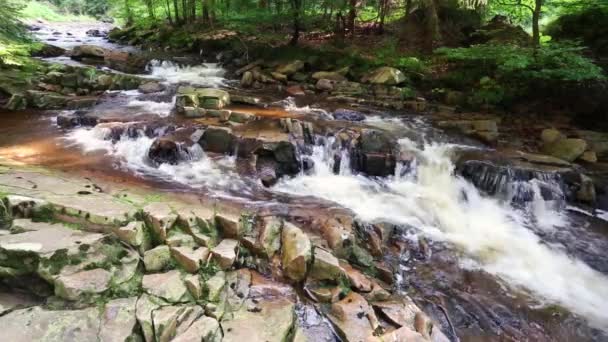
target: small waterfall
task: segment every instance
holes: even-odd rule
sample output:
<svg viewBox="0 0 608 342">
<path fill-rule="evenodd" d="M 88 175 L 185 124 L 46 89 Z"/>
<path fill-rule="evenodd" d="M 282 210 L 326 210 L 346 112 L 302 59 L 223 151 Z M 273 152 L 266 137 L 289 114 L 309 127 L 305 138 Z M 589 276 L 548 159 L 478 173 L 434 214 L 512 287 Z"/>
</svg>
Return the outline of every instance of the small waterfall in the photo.
<svg viewBox="0 0 608 342">
<path fill-rule="evenodd" d="M 176 63 L 169 61 L 152 60 L 148 65 L 150 73 L 149 77 L 163 80 L 171 84 L 185 83 L 197 86 L 208 87 L 221 87 L 227 85 L 227 81 L 224 77 L 226 70 L 216 63 L 205 63 L 195 66 L 182 66 Z"/>
</svg>

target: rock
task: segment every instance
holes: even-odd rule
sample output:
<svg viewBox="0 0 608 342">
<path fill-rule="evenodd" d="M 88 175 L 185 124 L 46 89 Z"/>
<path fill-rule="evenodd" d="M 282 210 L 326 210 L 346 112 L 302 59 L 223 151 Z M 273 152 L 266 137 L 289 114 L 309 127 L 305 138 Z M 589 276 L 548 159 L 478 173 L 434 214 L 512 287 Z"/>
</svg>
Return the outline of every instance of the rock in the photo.
<svg viewBox="0 0 608 342">
<path fill-rule="evenodd" d="M 584 161 L 590 163 L 596 163 L 598 160 L 598 158 L 595 152 L 593 151 L 586 151 L 578 158 L 582 161 Z"/>
<path fill-rule="evenodd" d="M 421 342 L 430 341 L 425 338 L 418 332 L 414 331 L 407 327 L 402 327 L 398 329 L 382 335 L 379 338 L 375 337 L 367 340 L 368 342 L 372 342 L 393 341 Z"/>
<path fill-rule="evenodd" d="M 16 310 L 0 317 L 0 325 L 2 328 L 2 340 L 7 341 L 54 341 L 58 342 L 63 341 L 99 341 L 100 322 L 99 311 L 98 307 L 92 307 L 79 310 L 48 310 L 38 307 Z"/>
<path fill-rule="evenodd" d="M 280 250 L 281 246 L 281 233 L 283 225 L 283 220 L 274 216 L 263 218 L 262 223 L 262 227 L 258 239 L 261 249 L 266 256 L 269 260 Z"/>
<path fill-rule="evenodd" d="M 373 310 L 362 296 L 354 292 L 350 292 L 345 298 L 331 306 L 331 310 L 328 317 L 334 327 L 341 338 L 346 341 L 368 341 L 368 339 L 373 338 L 375 330 L 378 328 L 379 324 L 378 320 Z"/>
<path fill-rule="evenodd" d="M 367 276 L 366 276 L 361 272 L 354 268 L 349 264 L 345 262 L 341 262 L 339 266 L 343 269 L 351 283 L 351 287 L 355 289 L 360 292 L 371 292 L 373 284 L 372 283 Z"/>
<path fill-rule="evenodd" d="M 283 298 L 268 298 L 256 303 L 248 301 L 237 311 L 222 320 L 222 326 L 224 333 L 223 342 L 241 342 L 245 340 L 253 342 L 280 342 L 287 341 L 295 320 L 294 306 L 293 302 Z"/>
<path fill-rule="evenodd" d="M 218 342 L 222 341 L 222 334 L 219 323 L 214 318 L 203 316 L 195 321 L 186 329 L 182 333 L 177 335 L 171 342 L 200 342 L 201 340 L 207 342 Z"/>
<path fill-rule="evenodd" d="M 396 164 L 396 158 L 393 152 L 393 147 L 396 146 L 396 141 L 389 135 L 377 129 L 363 129 L 356 142 L 356 146 L 351 155 L 353 156 L 352 165 L 355 170 L 371 176 L 385 176 L 394 175 Z"/>
<path fill-rule="evenodd" d="M 367 83 L 389 85 L 398 85 L 407 81 L 407 77 L 400 70 L 390 67 L 381 67 L 371 72 L 364 76 L 361 80 L 362 83 Z"/>
<path fill-rule="evenodd" d="M 99 333 L 99 341 L 127 341 L 131 338 L 137 324 L 136 315 L 135 316 L 137 297 L 132 297 L 130 298 L 123 298 L 111 300 L 105 306 L 101 318 L 101 327 Z"/>
<path fill-rule="evenodd" d="M 510 45 L 531 46 L 532 40 L 529 34 L 520 26 L 512 25 L 505 16 L 498 15 L 491 19 L 489 23 L 483 26 L 471 34 L 468 44 L 476 45 L 488 43 L 498 45 Z"/>
<path fill-rule="evenodd" d="M 246 123 L 254 120 L 258 117 L 255 114 L 242 112 L 232 111 L 229 117 L 229 121 L 239 123 Z"/>
<path fill-rule="evenodd" d="M 150 147 L 148 154 L 148 158 L 156 164 L 158 165 L 163 164 L 167 164 L 176 165 L 182 159 L 180 153 L 181 150 L 179 146 L 176 141 L 170 138 L 161 137 L 156 139 Z"/>
<path fill-rule="evenodd" d="M 144 72 L 149 62 L 149 60 L 141 55 L 135 53 L 122 51 L 118 51 L 106 50 L 104 57 L 104 63 L 107 67 L 123 72 L 131 74 L 136 74 Z"/>
<path fill-rule="evenodd" d="M 283 64 L 276 68 L 275 72 L 286 75 L 288 76 L 296 73 L 304 68 L 304 62 L 300 60 L 296 60 Z"/>
<path fill-rule="evenodd" d="M 564 136 L 563 136 L 561 132 L 556 129 L 551 128 L 549 129 L 544 129 L 541 133 L 541 139 L 544 145 L 545 144 L 550 144 L 562 139 L 566 137 Z"/>
<path fill-rule="evenodd" d="M 88 127 L 92 127 L 96 126 L 98 122 L 98 118 L 92 115 L 88 115 L 81 111 L 77 111 L 73 113 L 61 114 L 57 115 L 57 125 L 63 128 L 72 128 L 81 126 Z"/>
<path fill-rule="evenodd" d="M 287 79 L 287 75 L 277 72 L 270 72 L 271 76 L 276 80 L 283 83 L 286 83 L 288 78 Z"/>
<path fill-rule="evenodd" d="M 105 37 L 107 34 L 103 32 L 102 32 L 98 29 L 90 29 L 86 31 L 86 35 L 90 36 L 91 37 Z"/>
<path fill-rule="evenodd" d="M 546 144 L 542 147 L 543 152 L 555 157 L 569 162 L 573 162 L 578 158 L 586 151 L 587 147 L 587 141 L 580 139 L 566 138 L 568 139 L 561 139 L 553 142 L 553 143 Z"/>
<path fill-rule="evenodd" d="M 175 306 L 163 306 L 152 312 L 152 318 L 154 329 L 154 334 L 157 342 L 169 342 L 177 335 L 178 329 L 182 331 L 186 330 L 188 325 L 192 323 L 192 320 L 198 318 L 203 313 L 199 306 L 174 305 Z"/>
<path fill-rule="evenodd" d="M 223 271 L 218 272 L 207 280 L 204 285 L 205 289 L 206 289 L 207 299 L 212 302 L 216 302 L 220 300 L 220 295 L 226 283 L 226 276 Z"/>
<path fill-rule="evenodd" d="M 314 253 L 313 262 L 311 270 L 308 276 L 313 279 L 318 280 L 337 280 L 344 272 L 339 263 L 338 259 L 330 252 L 324 249 L 319 247 L 314 247 Z"/>
<path fill-rule="evenodd" d="M 161 92 L 165 90 L 165 86 L 158 82 L 153 82 L 148 82 L 141 84 L 138 88 L 139 91 L 145 94 L 156 93 Z"/>
<path fill-rule="evenodd" d="M 141 328 L 144 338 L 145 342 L 155 342 L 154 333 L 154 324 L 152 318 L 152 312 L 162 305 L 167 305 L 162 300 L 146 294 L 142 294 L 138 299 L 136 305 L 136 309 L 135 316 Z"/>
<path fill-rule="evenodd" d="M 202 298 L 203 292 L 203 288 L 201 282 L 200 276 L 197 274 L 193 274 L 185 277 L 184 280 L 186 286 L 188 290 L 195 300 L 198 300 Z"/>
<path fill-rule="evenodd" d="M 171 253 L 176 262 L 185 269 L 188 273 L 196 273 L 200 269 L 200 265 L 207 260 L 207 258 L 209 255 L 209 249 L 204 247 L 197 248 L 187 247 L 171 247 Z"/>
<path fill-rule="evenodd" d="M 301 229 L 290 223 L 286 222 L 285 221 L 282 232 L 282 256 L 282 268 L 286 277 L 294 281 L 299 281 L 304 280 L 312 257 L 312 246 L 309 238 Z"/>
<path fill-rule="evenodd" d="M 176 223 L 178 216 L 173 211 L 171 207 L 164 203 L 160 202 L 156 202 L 148 205 L 143 208 L 144 215 L 144 220 L 151 231 L 162 243 L 167 239 L 168 232 Z"/>
<path fill-rule="evenodd" d="M 13 222 L 12 211 L 9 204 L 8 200 L 4 198 L 0 197 L 0 230 L 7 230 L 11 228 Z"/>
<path fill-rule="evenodd" d="M 248 71 L 247 71 L 243 73 L 240 83 L 242 87 L 247 88 L 252 86 L 254 81 L 253 74 L 252 72 Z"/>
<path fill-rule="evenodd" d="M 260 59 L 246 65 L 235 71 L 235 75 L 239 76 L 240 75 L 244 74 L 245 72 L 249 71 L 262 64 L 263 64 L 264 61 Z"/>
<path fill-rule="evenodd" d="M 56 46 L 48 44 L 42 43 L 42 47 L 32 52 L 32 56 L 35 57 L 49 58 L 62 56 L 66 54 L 66 50 L 63 48 Z"/>
<path fill-rule="evenodd" d="M 141 221 L 133 221 L 123 227 L 118 227 L 113 230 L 114 233 L 118 238 L 134 247 L 143 247 L 143 251 L 147 250 L 147 245 L 149 242 L 146 237 L 145 227 L 145 223 Z"/>
<path fill-rule="evenodd" d="M 80 45 L 82 46 L 77 46 L 73 48 L 70 54 L 70 58 L 77 60 L 81 60 L 85 58 L 94 59 L 99 59 L 103 60 L 107 50 L 101 47 L 92 45 Z"/>
<path fill-rule="evenodd" d="M 161 245 L 156 247 L 145 252 L 143 260 L 145 267 L 146 271 L 150 272 L 154 272 L 163 270 L 170 264 L 171 260 L 171 252 L 169 246 L 165 245 Z"/>
<path fill-rule="evenodd" d="M 362 113 L 354 110 L 346 109 L 336 109 L 332 115 L 333 115 L 334 119 L 338 120 L 347 121 L 362 121 L 366 119 L 366 115 Z"/>
<path fill-rule="evenodd" d="M 332 91 L 334 88 L 334 81 L 332 81 L 328 79 L 319 79 L 316 84 L 315 87 L 317 89 L 323 91 Z"/>
<path fill-rule="evenodd" d="M 164 273 L 149 274 L 143 275 L 142 286 L 147 293 L 164 299 L 171 303 L 183 302 L 188 290 L 181 278 L 180 272 L 176 270 L 172 270 Z"/>
<path fill-rule="evenodd" d="M 596 203 L 596 195 L 595 186 L 593 180 L 589 177 L 583 174 L 581 174 L 580 186 L 577 192 L 576 191 L 576 196 L 577 200 L 584 202 L 593 204 Z"/>
<path fill-rule="evenodd" d="M 168 246 L 173 247 L 196 247 L 197 245 L 193 236 L 189 234 L 185 233 L 180 230 L 173 230 L 168 233 L 167 238 L 165 242 Z"/>
<path fill-rule="evenodd" d="M 236 143 L 235 138 L 232 134 L 232 132 L 229 128 L 219 127 L 208 127 L 204 132 L 199 142 L 203 149 L 203 150 L 211 152 L 226 154 L 230 154 L 234 153 L 235 143 Z"/>
<path fill-rule="evenodd" d="M 223 90 L 212 88 L 195 88 L 187 86 L 182 86 L 177 89 L 176 106 L 177 111 L 183 113 L 185 107 L 190 107 L 208 109 L 214 109 L 219 110 L 230 104 L 230 97 L 229 93 Z"/>
<path fill-rule="evenodd" d="M 81 297 L 89 298 L 92 295 L 100 294 L 108 289 L 109 287 L 112 274 L 104 269 L 97 268 L 97 269 L 82 271 L 67 275 L 59 275 L 55 280 L 55 295 L 65 299 L 74 301 L 82 298 Z"/>
<path fill-rule="evenodd" d="M 221 269 L 226 270 L 232 267 L 237 255 L 236 252 L 239 244 L 237 240 L 229 239 L 224 239 L 216 246 L 211 251 L 213 258 L 217 263 Z"/>
<path fill-rule="evenodd" d="M 463 134 L 471 136 L 489 144 L 493 144 L 497 141 L 499 133 L 498 132 L 498 127 L 496 121 L 492 120 L 451 120 L 449 121 L 442 121 L 438 122 L 438 126 L 445 129 L 451 129 L 459 131 Z"/>
<path fill-rule="evenodd" d="M 383 317 L 393 324 L 400 327 L 407 327 L 413 329 L 415 321 L 416 314 L 421 311 L 413 302 L 409 297 L 405 297 L 401 300 L 391 301 L 377 301 L 372 304 L 376 311 L 381 313 Z"/>
<path fill-rule="evenodd" d="M 347 78 L 343 75 L 337 72 L 320 71 L 312 74 L 311 77 L 312 78 L 318 81 L 323 79 L 332 81 L 337 82 L 343 81 L 347 81 Z"/>
<path fill-rule="evenodd" d="M 302 88 L 301 86 L 297 85 L 293 86 L 291 86 L 286 88 L 286 92 L 291 96 L 302 96 L 306 95 L 306 94 Z"/>
</svg>

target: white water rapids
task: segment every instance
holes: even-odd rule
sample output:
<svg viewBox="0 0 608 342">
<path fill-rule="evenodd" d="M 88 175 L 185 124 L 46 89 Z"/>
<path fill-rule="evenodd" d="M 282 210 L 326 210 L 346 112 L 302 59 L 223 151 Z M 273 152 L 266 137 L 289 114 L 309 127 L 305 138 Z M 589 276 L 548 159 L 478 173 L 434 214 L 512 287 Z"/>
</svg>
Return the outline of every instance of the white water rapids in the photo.
<svg viewBox="0 0 608 342">
<path fill-rule="evenodd" d="M 369 222 L 380 221 L 412 226 L 431 239 L 448 243 L 462 253 L 462 267 L 477 267 L 501 279 L 514 288 L 524 289 L 546 304 L 558 304 L 587 319 L 591 325 L 608 331 L 608 277 L 594 270 L 582 261 L 572 258 L 558 247 L 545 244 L 530 228 L 551 229 L 570 225 L 566 214 L 557 210 L 550 203 L 543 201 L 533 181 L 529 185 L 536 194 L 535 199 L 526 209 L 515 209 L 507 202 L 482 195 L 472 184 L 454 174 L 454 166 L 450 158 L 454 145 L 426 143 L 420 148 L 405 138 L 400 142 L 404 148 L 417 151 L 417 167 L 411 172 L 381 180 L 355 174 L 343 163 L 339 174 L 333 174 L 333 152 L 325 145 L 315 146 L 313 150 L 314 170 L 309 174 L 281 180 L 271 191 L 299 196 L 311 196 L 335 202 L 355 212 L 359 219 Z M 79 128 L 70 132 L 66 139 L 82 147 L 84 151 L 103 150 L 120 160 L 123 167 L 140 174 L 151 175 L 193 187 L 209 187 L 219 192 L 228 190 L 251 194 L 256 190 L 237 175 L 234 158 L 211 159 L 199 147 L 190 151 L 191 160 L 177 165 L 164 164 L 157 168 L 151 165 L 147 159 L 147 152 L 154 139 L 143 136 L 133 139 L 125 136 L 115 143 L 107 140 L 108 130 L 100 126 L 92 129 Z M 225 84 L 222 71 L 215 66 L 179 67 L 170 63 L 152 63 L 151 76 L 163 79 L 168 85 L 180 82 L 217 87 Z M 172 104 L 138 100 L 134 96 L 127 106 L 139 107 L 168 116 Z M 395 125 L 395 119 L 386 120 L 375 118 L 370 122 L 379 125 Z"/>
</svg>

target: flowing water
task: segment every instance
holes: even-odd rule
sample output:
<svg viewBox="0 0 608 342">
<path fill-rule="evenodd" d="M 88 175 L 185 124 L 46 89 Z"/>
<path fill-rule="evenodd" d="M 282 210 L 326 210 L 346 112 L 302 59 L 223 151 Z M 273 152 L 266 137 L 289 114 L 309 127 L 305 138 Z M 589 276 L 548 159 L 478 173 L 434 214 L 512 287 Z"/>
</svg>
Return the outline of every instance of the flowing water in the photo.
<svg viewBox="0 0 608 342">
<path fill-rule="evenodd" d="M 270 189 L 263 187 L 260 182 L 239 172 L 236 157 L 207 154 L 196 144 L 186 150 L 187 160 L 176 165 L 163 164 L 157 166 L 148 161 L 147 152 L 154 140 L 171 124 L 190 124 L 171 114 L 175 88 L 179 83 L 211 87 L 229 87 L 234 84 L 224 78 L 225 72 L 218 64 L 183 66 L 170 62 L 155 61 L 150 64 L 148 77 L 160 80 L 168 86 L 165 94 L 149 96 L 134 91 L 109 93 L 93 111 L 100 116 L 111 117 L 118 112 L 122 118 L 146 116 L 164 122 L 151 134 L 124 134 L 116 139 L 108 125 L 62 131 L 51 120 L 57 113 L 40 114 L 22 113 L 0 129 L 0 155 L 30 163 L 73 170 L 89 167 L 133 177 L 175 191 L 189 191 L 243 202 L 251 206 L 280 208 L 285 213 L 304 206 L 320 212 L 330 207 L 340 207 L 353 213 L 358 221 L 367 224 L 378 223 L 394 225 L 402 240 L 414 247 L 428 242 L 431 248 L 418 255 L 399 254 L 398 289 L 409 293 L 438 320 L 446 331 L 453 329 L 462 340 L 557 340 L 561 341 L 608 340 L 608 228 L 607 217 L 566 205 L 557 180 L 551 178 L 528 181 L 502 181 L 502 191 L 490 197 L 454 172 L 454 153 L 478 146 L 465 146 L 431 127 L 423 118 L 409 115 L 371 116 L 360 124 L 390 131 L 399 136 L 399 148 L 415 155 L 414 162 L 398 165 L 394 176 L 382 178 L 368 177 L 356 173 L 349 167 L 347 151 L 335 148 L 333 136 L 317 136 L 316 143 L 307 149 L 314 168 L 294 177 L 282 179 Z M 291 99 L 280 99 L 266 113 L 269 117 L 284 116 L 304 118 L 333 124 L 327 111 L 317 106 L 299 106 Z M 547 199 L 541 194 L 548 186 L 558 195 Z M 36 132 L 24 140 L 25 127 Z M 337 156 L 342 160 L 337 171 L 334 164 Z M 527 201 L 516 200 L 526 193 Z"/>
</svg>

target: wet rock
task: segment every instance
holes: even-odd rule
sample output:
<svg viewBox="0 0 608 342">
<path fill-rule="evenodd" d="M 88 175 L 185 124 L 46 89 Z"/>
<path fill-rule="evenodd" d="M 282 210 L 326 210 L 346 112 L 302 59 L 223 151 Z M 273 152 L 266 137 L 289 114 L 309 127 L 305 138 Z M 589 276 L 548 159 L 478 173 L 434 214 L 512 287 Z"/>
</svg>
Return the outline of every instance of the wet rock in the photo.
<svg viewBox="0 0 608 342">
<path fill-rule="evenodd" d="M 106 51 L 104 48 L 98 46 L 90 45 L 81 45 L 73 48 L 70 54 L 70 58 L 77 60 L 81 60 L 85 58 L 94 59 L 99 59 L 103 61 Z"/>
<path fill-rule="evenodd" d="M 142 84 L 141 84 L 138 89 L 141 92 L 145 94 L 156 93 L 161 92 L 165 90 L 165 86 L 162 84 L 158 82 L 147 82 Z"/>
<path fill-rule="evenodd" d="M 86 31 L 86 35 L 92 37 L 106 37 L 107 35 L 107 33 L 105 32 L 103 32 L 98 29 L 91 29 Z"/>
<path fill-rule="evenodd" d="M 288 76 L 296 73 L 304 68 L 304 62 L 300 60 L 296 60 L 283 64 L 278 67 L 274 70 L 278 73 L 283 74 Z"/>
<path fill-rule="evenodd" d="M 362 296 L 354 292 L 350 292 L 344 299 L 336 303 L 332 304 L 330 313 L 328 315 L 329 319 L 342 339 L 346 341 L 368 341 L 368 339 L 373 338 L 375 330 L 379 327 L 379 322 L 373 310 Z"/>
<path fill-rule="evenodd" d="M 138 54 L 122 51 L 116 51 L 106 50 L 104 57 L 104 63 L 107 67 L 123 72 L 132 74 L 143 73 L 146 67 L 149 62 L 149 60 Z"/>
<path fill-rule="evenodd" d="M 96 126 L 98 122 L 98 118 L 92 115 L 87 114 L 86 112 L 76 111 L 77 112 L 66 114 L 59 114 L 57 117 L 57 125 L 63 128 L 72 128 L 81 126 L 88 127 L 92 127 Z"/>
<path fill-rule="evenodd" d="M 330 252 L 320 247 L 315 247 L 314 250 L 313 263 L 310 272 L 308 276 L 313 279 L 318 280 L 337 280 L 344 272 L 339 263 L 338 259 Z"/>
<path fill-rule="evenodd" d="M 544 129 L 541 133 L 541 139 L 543 143 L 544 144 L 550 144 L 562 139 L 566 137 L 558 130 L 553 128 L 548 128 L 550 129 Z"/>
<path fill-rule="evenodd" d="M 196 273 L 200 269 L 200 265 L 207 260 L 207 258 L 209 255 L 209 249 L 204 247 L 197 248 L 189 247 L 172 247 L 171 250 L 171 254 L 177 263 L 185 270 L 190 273 Z"/>
<path fill-rule="evenodd" d="M 336 120 L 349 121 L 362 121 L 366 119 L 366 115 L 362 113 L 354 110 L 346 109 L 338 109 L 334 111 L 333 116 Z"/>
<path fill-rule="evenodd" d="M 497 141 L 499 133 L 498 132 L 498 127 L 496 121 L 492 120 L 451 120 L 449 121 L 442 121 L 438 122 L 438 126 L 445 129 L 449 129 L 458 131 L 463 134 L 471 136 L 489 144 L 493 144 Z"/>
<path fill-rule="evenodd" d="M 415 329 L 414 326 L 416 314 L 421 311 L 408 296 L 395 301 L 378 301 L 373 303 L 373 307 L 387 320 L 392 324 L 401 327 L 406 327 L 411 329 Z"/>
<path fill-rule="evenodd" d="M 179 112 L 183 112 L 185 107 L 191 107 L 207 109 L 214 109 L 219 110 L 230 104 L 230 97 L 229 93 L 223 90 L 212 88 L 195 88 L 187 86 L 182 86 L 177 89 L 176 108 Z"/>
<path fill-rule="evenodd" d="M 158 165 L 164 163 L 174 165 L 178 164 L 182 159 L 180 152 L 181 150 L 177 142 L 169 138 L 163 138 L 157 138 L 153 143 L 150 148 L 148 152 L 148 158 L 152 161 Z"/>
<path fill-rule="evenodd" d="M 211 251 L 213 258 L 217 263 L 221 269 L 226 270 L 231 268 L 236 259 L 237 254 L 237 249 L 239 244 L 237 240 L 229 239 L 223 239 L 218 245 L 214 247 Z"/>
<path fill-rule="evenodd" d="M 211 152 L 226 154 L 233 154 L 235 145 L 236 142 L 231 130 L 227 128 L 221 127 L 208 127 L 204 132 L 199 142 L 203 149 L 203 150 Z"/>
<path fill-rule="evenodd" d="M 262 221 L 262 227 L 259 234 L 258 239 L 261 249 L 268 259 L 270 259 L 280 250 L 281 244 L 281 233 L 283 225 L 283 220 L 277 217 L 271 216 L 273 217 L 265 217 Z"/>
<path fill-rule="evenodd" d="M 355 170 L 371 176 L 388 176 L 394 174 L 396 163 L 396 159 L 393 153 L 393 146 L 396 146 L 394 139 L 385 133 L 375 129 L 363 129 L 356 143 L 356 147 L 351 154 L 353 156 L 352 165 Z"/>
<path fill-rule="evenodd" d="M 150 272 L 154 272 L 163 270 L 170 264 L 171 260 L 171 252 L 169 246 L 165 245 L 161 245 L 147 251 L 144 254 L 143 260 L 146 271 Z"/>
<path fill-rule="evenodd" d="M 224 333 L 223 342 L 240 342 L 244 340 L 266 342 L 281 342 L 287 340 L 293 326 L 295 317 L 293 302 L 282 298 L 269 298 L 257 303 L 248 301 L 237 311 L 222 320 L 222 326 Z"/>
<path fill-rule="evenodd" d="M 188 292 L 188 290 L 181 278 L 180 272 L 176 270 L 172 270 L 164 273 L 149 274 L 143 275 L 142 286 L 144 290 L 151 295 L 162 298 L 171 303 L 183 302 Z"/>
<path fill-rule="evenodd" d="M 312 246 L 309 238 L 301 229 L 291 223 L 285 222 L 282 231 L 282 248 L 281 252 L 282 262 L 282 268 L 285 276 L 294 281 L 300 281 L 304 279 L 308 270 L 310 261 L 312 260 Z"/>
<path fill-rule="evenodd" d="M 355 289 L 360 292 L 371 292 L 373 284 L 371 280 L 361 272 L 345 262 L 340 262 L 340 266 L 346 274 L 351 284 L 351 287 Z"/>
<path fill-rule="evenodd" d="M 596 197 L 595 184 L 591 178 L 581 173 L 580 178 L 580 187 L 576 193 L 576 197 L 579 201 L 588 203 L 592 204 L 596 203 Z"/>
<path fill-rule="evenodd" d="M 380 67 L 364 76 L 361 80 L 362 83 L 367 83 L 387 85 L 398 85 L 407 81 L 407 77 L 400 70 L 390 67 Z"/>
<path fill-rule="evenodd" d="M 260 105 L 260 99 L 256 97 L 243 95 L 234 94 L 230 94 L 231 98 L 231 103 L 245 104 L 246 105 L 256 106 Z"/>
<path fill-rule="evenodd" d="M 245 88 L 251 87 L 253 84 L 254 80 L 253 73 L 249 71 L 245 71 L 247 72 L 244 72 L 241 78 L 240 85 Z"/>
<path fill-rule="evenodd" d="M 306 94 L 302 88 L 302 87 L 297 85 L 295 86 L 291 86 L 286 88 L 286 92 L 291 96 L 302 96 L 306 95 Z"/>
<path fill-rule="evenodd" d="M 72 274 L 58 276 L 55 280 L 55 293 L 57 296 L 65 299 L 74 301 L 83 298 L 81 297 L 87 298 L 93 295 L 100 294 L 108 289 L 112 275 L 111 273 L 103 269 L 97 269 L 82 271 Z"/>
<path fill-rule="evenodd" d="M 419 342 L 430 341 L 417 332 L 410 329 L 406 327 L 402 327 L 398 329 L 382 335 L 379 337 L 373 337 L 367 341 L 372 342 L 378 341 L 376 342 L 387 341 L 398 341 Z"/>
</svg>

